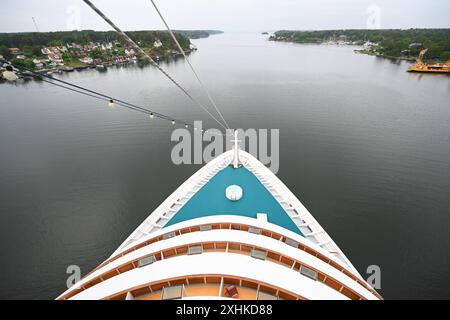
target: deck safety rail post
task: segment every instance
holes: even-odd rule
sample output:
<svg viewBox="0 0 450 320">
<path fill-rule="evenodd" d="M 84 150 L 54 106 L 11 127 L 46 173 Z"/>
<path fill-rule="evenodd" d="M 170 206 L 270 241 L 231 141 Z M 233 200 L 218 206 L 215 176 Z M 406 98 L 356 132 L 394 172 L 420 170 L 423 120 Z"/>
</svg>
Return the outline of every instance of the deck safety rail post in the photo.
<svg viewBox="0 0 450 320">
<path fill-rule="evenodd" d="M 219 297 L 222 297 L 223 286 L 223 282 L 224 280 L 222 276 L 221 279 L 219 290 Z"/>
<path fill-rule="evenodd" d="M 234 142 L 234 153 L 233 166 L 236 170 L 239 166 L 239 144 L 240 140 L 238 140 L 238 132 L 236 129 L 234 132 L 234 140 L 231 141 Z"/>
</svg>

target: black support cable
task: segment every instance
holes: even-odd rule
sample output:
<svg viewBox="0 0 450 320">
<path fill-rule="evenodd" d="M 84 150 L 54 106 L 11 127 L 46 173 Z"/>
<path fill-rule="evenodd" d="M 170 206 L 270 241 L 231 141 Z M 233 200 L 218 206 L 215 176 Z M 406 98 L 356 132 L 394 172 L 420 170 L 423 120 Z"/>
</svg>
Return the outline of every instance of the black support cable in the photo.
<svg viewBox="0 0 450 320">
<path fill-rule="evenodd" d="M 153 118 L 155 117 L 172 122 L 172 124 L 178 123 L 188 128 L 190 127 L 198 130 L 193 123 L 187 121 L 183 121 L 169 116 L 125 101 L 100 92 L 83 87 L 54 77 L 49 75 L 37 72 L 22 66 L 15 65 L 5 60 L 0 60 L 0 63 L 5 63 L 11 66 L 20 71 L 25 71 L 30 73 L 36 78 L 44 77 L 53 81 L 42 79 L 42 81 L 56 86 L 65 89 L 87 96 L 105 101 L 109 101 L 125 108 L 143 113 L 148 115 Z M 225 136 L 230 134 L 219 134 Z M 55 82 L 57 82 L 64 84 L 62 85 Z"/>
</svg>

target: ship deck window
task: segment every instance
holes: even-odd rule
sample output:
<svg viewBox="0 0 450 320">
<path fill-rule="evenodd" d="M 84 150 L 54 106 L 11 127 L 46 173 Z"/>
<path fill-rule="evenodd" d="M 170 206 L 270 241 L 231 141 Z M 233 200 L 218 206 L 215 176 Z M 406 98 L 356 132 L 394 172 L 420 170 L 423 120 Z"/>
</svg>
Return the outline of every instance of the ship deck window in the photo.
<svg viewBox="0 0 450 320">
<path fill-rule="evenodd" d="M 153 255 L 151 256 L 150 256 L 143 258 L 138 261 L 138 267 L 143 267 L 150 264 L 154 263 L 156 260 L 155 256 Z"/>
<path fill-rule="evenodd" d="M 305 276 L 311 279 L 316 280 L 317 280 L 317 271 L 311 269 L 302 265 L 300 269 L 300 273 Z"/>
<path fill-rule="evenodd" d="M 257 300 L 278 300 L 278 297 L 274 295 L 267 293 L 259 291 L 258 290 L 257 296 Z"/>
<path fill-rule="evenodd" d="M 174 231 L 166 234 L 165 234 L 162 236 L 164 240 L 175 237 L 176 235 Z"/>
<path fill-rule="evenodd" d="M 212 228 L 212 226 L 210 225 L 201 225 L 200 227 L 200 231 L 210 231 Z"/>
<path fill-rule="evenodd" d="M 298 242 L 291 239 L 287 238 L 285 242 L 286 244 L 296 248 L 298 248 L 299 243 Z"/>
<path fill-rule="evenodd" d="M 199 246 L 190 246 L 188 249 L 188 255 L 190 255 L 201 254 L 203 252 L 203 248 L 200 244 Z"/>
<path fill-rule="evenodd" d="M 251 253 L 251 257 L 262 260 L 265 260 L 267 255 L 267 253 L 263 251 L 255 249 L 252 249 Z"/>
<path fill-rule="evenodd" d="M 162 299 L 163 300 L 181 299 L 183 295 L 183 286 L 181 285 L 177 286 L 175 286 L 167 287 L 163 288 Z"/>
<path fill-rule="evenodd" d="M 259 234 L 257 235 L 261 234 L 261 229 L 253 227 L 249 227 L 248 232 L 255 234 Z"/>
</svg>

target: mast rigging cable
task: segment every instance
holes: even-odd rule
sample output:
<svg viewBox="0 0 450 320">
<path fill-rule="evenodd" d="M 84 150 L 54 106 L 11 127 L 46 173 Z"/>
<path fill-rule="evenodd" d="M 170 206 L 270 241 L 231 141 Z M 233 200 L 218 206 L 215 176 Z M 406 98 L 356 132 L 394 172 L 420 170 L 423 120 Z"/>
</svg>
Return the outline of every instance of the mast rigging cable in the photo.
<svg viewBox="0 0 450 320">
<path fill-rule="evenodd" d="M 35 77 L 40 77 L 49 79 L 50 80 L 42 79 L 42 81 L 73 92 L 108 102 L 113 102 L 118 105 L 125 108 L 143 113 L 151 117 L 155 117 L 172 122 L 172 124 L 178 123 L 188 128 L 199 129 L 194 124 L 188 121 L 183 121 L 169 116 L 125 101 L 100 92 L 89 89 L 45 74 L 39 73 L 25 67 L 15 65 L 5 60 L 0 60 L 0 63 L 4 64 L 5 63 L 10 65 L 18 70 L 29 72 Z M 217 135 L 219 134 L 211 133 L 203 129 L 201 130 L 210 135 Z M 221 133 L 222 136 L 227 136 L 232 135 L 227 133 Z"/>
<path fill-rule="evenodd" d="M 220 111 L 217 105 L 213 99 L 209 91 L 203 83 L 198 75 L 198 74 L 189 60 L 179 42 L 171 29 L 154 1 L 155 0 L 150 0 L 159 16 L 166 27 L 172 38 L 176 44 L 180 52 L 183 56 L 201 86 L 205 92 L 208 98 L 223 121 L 227 128 L 230 128 L 227 122 Z"/>
<path fill-rule="evenodd" d="M 124 32 L 118 27 L 100 10 L 89 0 L 82 0 L 94 11 L 106 22 L 117 32 L 124 37 L 126 41 L 130 44 L 150 61 L 150 63 L 166 76 L 169 80 L 179 88 L 190 100 L 194 102 L 199 106 L 206 112 L 220 125 L 225 129 L 228 128 L 213 115 L 211 113 L 200 101 L 193 96 L 185 89 L 173 78 L 149 55 L 137 44 Z"/>
</svg>

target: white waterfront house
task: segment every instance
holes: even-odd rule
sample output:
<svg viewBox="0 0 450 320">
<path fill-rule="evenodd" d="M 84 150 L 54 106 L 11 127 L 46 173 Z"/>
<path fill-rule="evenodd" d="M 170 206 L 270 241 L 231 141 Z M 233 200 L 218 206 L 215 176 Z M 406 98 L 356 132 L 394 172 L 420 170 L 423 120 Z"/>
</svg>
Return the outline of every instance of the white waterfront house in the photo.
<svg viewBox="0 0 450 320">
<path fill-rule="evenodd" d="M 158 39 L 156 41 L 155 39 L 153 46 L 154 48 L 158 48 L 162 46 L 163 45 L 161 41 Z"/>
<path fill-rule="evenodd" d="M 79 61 L 85 64 L 91 64 L 95 61 L 90 57 L 82 57 L 84 58 L 80 58 Z"/>
</svg>

